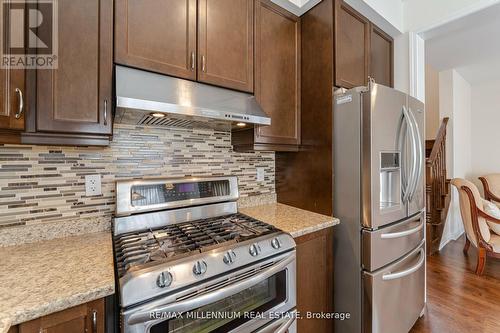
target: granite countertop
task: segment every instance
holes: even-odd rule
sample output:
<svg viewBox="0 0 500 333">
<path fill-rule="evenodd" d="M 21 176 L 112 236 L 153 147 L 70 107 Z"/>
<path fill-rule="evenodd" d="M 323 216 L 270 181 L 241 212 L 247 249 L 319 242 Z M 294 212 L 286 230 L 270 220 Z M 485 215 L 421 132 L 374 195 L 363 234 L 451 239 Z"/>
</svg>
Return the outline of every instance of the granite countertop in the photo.
<svg viewBox="0 0 500 333">
<path fill-rule="evenodd" d="M 12 246 L 0 247 L 0 333 L 6 333 L 11 326 L 113 294 L 115 285 L 111 233 L 101 232 Z M 296 237 L 339 224 L 338 219 L 278 203 L 268 203 L 249 207 L 240 208 L 240 212 L 270 224 Z"/>
<path fill-rule="evenodd" d="M 250 207 L 240 208 L 239 211 L 244 214 L 272 225 L 286 232 L 291 234 L 294 238 L 316 231 L 339 224 L 340 222 L 337 218 L 320 214 L 278 203 L 274 203 Z"/>
<path fill-rule="evenodd" d="M 0 333 L 7 332 L 10 326 L 30 320 L 113 294 L 115 286 L 111 233 L 105 232 L 92 234 L 56 239 L 35 243 L 0 248 Z"/>
<path fill-rule="evenodd" d="M 11 319 L 6 315 L 0 314 L 0 333 L 7 333 L 11 325 Z"/>
</svg>

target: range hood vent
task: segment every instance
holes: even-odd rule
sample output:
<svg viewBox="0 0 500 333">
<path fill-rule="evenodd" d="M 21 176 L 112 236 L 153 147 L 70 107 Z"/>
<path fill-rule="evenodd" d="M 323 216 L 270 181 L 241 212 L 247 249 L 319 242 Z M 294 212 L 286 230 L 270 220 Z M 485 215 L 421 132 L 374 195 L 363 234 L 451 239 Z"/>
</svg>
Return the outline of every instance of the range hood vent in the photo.
<svg viewBox="0 0 500 333">
<path fill-rule="evenodd" d="M 271 119 L 264 113 L 253 95 L 200 83 L 116 65 L 116 92 L 117 122 L 148 126 L 200 127 L 213 128 L 225 127 L 229 129 L 234 128 L 240 128 L 235 124 L 250 126 L 255 124 L 264 125 L 270 125 Z M 210 124 L 203 124 L 206 120 Z"/>
</svg>

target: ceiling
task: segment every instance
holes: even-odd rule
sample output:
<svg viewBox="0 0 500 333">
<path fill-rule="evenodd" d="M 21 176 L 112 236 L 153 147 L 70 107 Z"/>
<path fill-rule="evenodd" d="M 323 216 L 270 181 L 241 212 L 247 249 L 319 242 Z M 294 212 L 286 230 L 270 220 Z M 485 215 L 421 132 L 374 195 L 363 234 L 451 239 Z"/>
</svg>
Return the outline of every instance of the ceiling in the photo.
<svg viewBox="0 0 500 333">
<path fill-rule="evenodd" d="M 317 4 L 323 0 L 271 0 L 271 1 L 280 6 L 286 9 L 292 13 L 298 16 L 300 16 L 306 12 Z"/>
<path fill-rule="evenodd" d="M 426 62 L 439 71 L 455 68 L 471 85 L 500 78 L 500 4 L 497 4 L 444 25 L 421 34 L 426 41 L 425 45 L 426 53 Z"/>
</svg>

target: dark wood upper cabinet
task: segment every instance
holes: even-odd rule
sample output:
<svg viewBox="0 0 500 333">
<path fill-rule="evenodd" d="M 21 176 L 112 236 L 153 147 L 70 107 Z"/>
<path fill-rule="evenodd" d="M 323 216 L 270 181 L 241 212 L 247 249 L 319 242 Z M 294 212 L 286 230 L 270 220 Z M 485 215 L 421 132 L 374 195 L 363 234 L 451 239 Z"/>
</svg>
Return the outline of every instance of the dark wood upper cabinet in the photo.
<svg viewBox="0 0 500 333">
<path fill-rule="evenodd" d="M 253 91 L 254 53 L 253 27 L 254 17 L 254 0 L 198 0 L 198 81 L 234 89 L 251 92 Z"/>
<path fill-rule="evenodd" d="M 373 78 L 376 82 L 393 88 L 393 39 L 363 16 L 341 0 L 335 0 L 335 11 L 334 15 L 335 27 L 335 83 L 336 87 L 351 88 L 358 86 L 366 85 L 369 77 Z"/>
<path fill-rule="evenodd" d="M 265 112 L 272 118 L 271 126 L 256 126 L 256 143 L 286 144 L 300 145 L 300 67 L 301 55 L 300 22 L 299 18 L 274 5 L 269 1 L 257 1 L 256 13 L 255 46 L 256 50 L 255 55 L 256 60 L 255 71 L 255 97 Z"/>
<path fill-rule="evenodd" d="M 71 308 L 24 323 L 18 326 L 18 332 L 21 333 L 99 333 L 105 333 L 105 312 L 104 299 L 100 299 L 95 301 L 84 304 Z"/>
<path fill-rule="evenodd" d="M 255 97 L 266 114 L 271 117 L 271 126 L 261 126 L 233 133 L 233 144 L 236 150 L 261 150 L 292 151 L 297 150 L 300 143 L 300 120 L 301 100 L 300 96 L 301 40 L 301 32 L 300 19 L 296 16 L 267 0 L 260 0 L 256 2 L 255 15 Z"/>
<path fill-rule="evenodd" d="M 59 45 L 58 68 L 53 70 L 38 70 L 36 74 L 36 128 L 38 132 L 105 134 L 111 134 L 113 118 L 112 112 L 113 22 L 113 0 L 87 0 L 83 1 L 65 0 L 58 0 L 58 41 Z M 43 31 L 38 31 L 42 34 L 49 32 Z"/>
<path fill-rule="evenodd" d="M 368 82 L 369 70 L 369 62 L 370 54 L 369 50 L 370 26 L 370 22 L 341 0 L 336 0 L 335 6 L 335 85 L 339 87 L 350 88 L 364 85 Z"/>
<path fill-rule="evenodd" d="M 379 28 L 372 24 L 371 27 L 370 52 L 370 75 L 375 81 L 375 82 L 386 86 L 393 87 L 393 39 Z"/>
<path fill-rule="evenodd" d="M 18 69 L 14 70 L 0 69 L 0 129 L 15 130 L 24 130 L 25 126 L 25 111 L 26 107 L 25 100 L 25 71 Z"/>
<path fill-rule="evenodd" d="M 115 62 L 121 64 L 140 68 L 178 77 L 194 80 L 196 79 L 196 33 L 197 0 L 115 0 Z M 223 22 L 227 19 L 223 16 L 218 18 Z"/>
<path fill-rule="evenodd" d="M 0 68 L 0 129 L 15 130 L 24 130 L 25 126 L 25 114 L 26 104 L 24 98 L 26 93 L 25 86 L 25 71 L 21 69 L 10 69 Z M 0 40 L 7 41 L 6 45 L 8 45 L 10 18 L 6 16 L 6 20 L 2 20 L 3 29 L 1 29 L 2 33 L 4 34 Z"/>
</svg>

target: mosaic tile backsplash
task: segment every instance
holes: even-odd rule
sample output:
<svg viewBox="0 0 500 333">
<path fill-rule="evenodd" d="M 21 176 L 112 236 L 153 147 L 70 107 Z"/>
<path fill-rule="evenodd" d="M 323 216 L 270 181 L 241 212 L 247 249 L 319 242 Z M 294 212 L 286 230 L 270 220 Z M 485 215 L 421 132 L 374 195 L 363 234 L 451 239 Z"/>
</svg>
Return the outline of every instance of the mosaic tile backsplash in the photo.
<svg viewBox="0 0 500 333">
<path fill-rule="evenodd" d="M 109 147 L 67 147 L 45 146 L 0 145 L 0 226 L 13 226 L 81 217 L 111 217 L 115 208 L 114 180 L 121 179 L 147 177 L 172 177 L 238 175 L 240 196 L 247 196 L 274 193 L 275 155 L 271 152 L 247 153 L 237 153 L 232 150 L 230 133 L 211 130 L 199 130 L 172 128 L 139 127 L 131 125 L 115 124 L 113 140 Z M 102 174 L 102 195 L 95 197 L 85 197 L 85 176 L 89 174 Z M 256 167 L 263 167 L 265 171 L 265 181 L 256 182 Z"/>
</svg>

